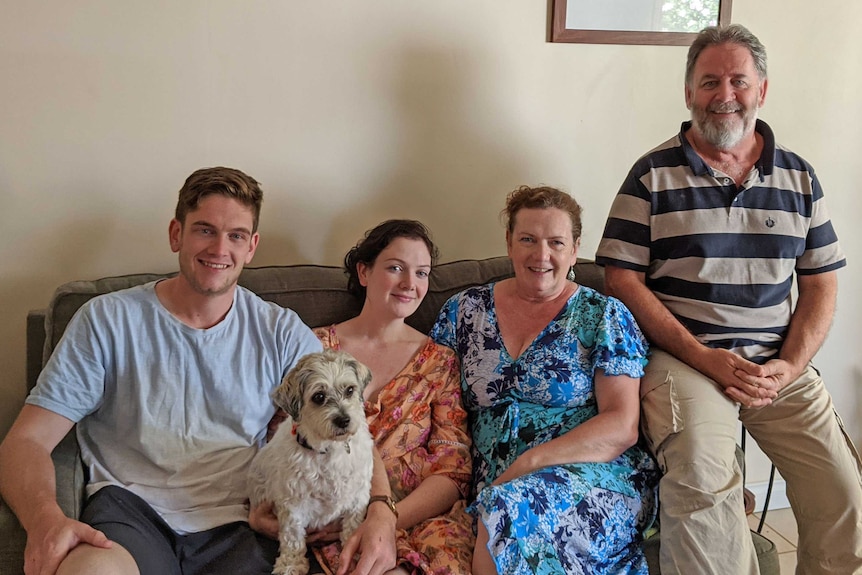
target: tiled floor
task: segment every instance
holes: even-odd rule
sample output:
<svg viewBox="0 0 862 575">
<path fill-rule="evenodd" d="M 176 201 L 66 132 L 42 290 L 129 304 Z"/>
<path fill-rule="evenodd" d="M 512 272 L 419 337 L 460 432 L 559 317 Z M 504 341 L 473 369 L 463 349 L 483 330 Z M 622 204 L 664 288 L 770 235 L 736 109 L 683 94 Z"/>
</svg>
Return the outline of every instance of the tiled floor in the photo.
<svg viewBox="0 0 862 575">
<path fill-rule="evenodd" d="M 796 521 L 790 509 L 786 508 L 768 511 L 765 523 L 761 532 L 763 536 L 769 539 L 774 543 L 779 554 L 779 559 L 781 575 L 794 575 L 796 567 L 796 547 L 798 539 Z M 752 530 L 756 530 L 760 520 L 760 513 L 747 516 Z"/>
</svg>

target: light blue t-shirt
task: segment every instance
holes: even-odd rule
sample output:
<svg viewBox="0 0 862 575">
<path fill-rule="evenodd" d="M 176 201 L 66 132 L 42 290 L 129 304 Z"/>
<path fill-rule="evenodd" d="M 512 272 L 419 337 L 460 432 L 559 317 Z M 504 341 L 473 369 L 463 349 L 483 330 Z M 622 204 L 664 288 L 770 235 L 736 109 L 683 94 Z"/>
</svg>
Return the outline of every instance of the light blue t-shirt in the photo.
<svg viewBox="0 0 862 575">
<path fill-rule="evenodd" d="M 220 323 L 209 329 L 193 329 L 170 314 L 157 300 L 154 282 L 95 298 L 83 306 L 73 318 L 26 402 L 52 411 L 76 422 L 83 462 L 89 471 L 88 496 L 107 485 L 123 486 L 148 502 L 179 533 L 199 532 L 231 522 L 247 520 L 246 471 L 264 437 L 267 424 L 275 410 L 269 394 L 301 356 L 321 350 L 321 343 L 295 312 L 263 300 L 245 288 L 237 287 L 232 308 Z"/>
</svg>

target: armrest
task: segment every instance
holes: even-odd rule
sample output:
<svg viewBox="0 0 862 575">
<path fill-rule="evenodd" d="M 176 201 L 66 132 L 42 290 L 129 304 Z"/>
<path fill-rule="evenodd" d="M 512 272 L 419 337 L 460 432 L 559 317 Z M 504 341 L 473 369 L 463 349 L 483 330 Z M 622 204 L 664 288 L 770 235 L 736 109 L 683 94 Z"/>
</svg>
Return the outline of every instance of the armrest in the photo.
<svg viewBox="0 0 862 575">
<path fill-rule="evenodd" d="M 26 533 L 11 510 L 1 498 L 0 501 L 0 573 L 11 575 L 23 575 L 24 553 L 26 538 Z"/>
<path fill-rule="evenodd" d="M 46 336 L 45 323 L 47 309 L 29 310 L 27 317 L 26 332 L 26 391 L 29 392 L 35 385 L 39 374 L 43 366 L 43 353 Z"/>
<path fill-rule="evenodd" d="M 58 503 L 66 515 L 73 518 L 78 518 L 83 504 L 85 479 L 74 427 L 54 450 L 52 456 L 55 465 Z M 46 339 L 46 329 L 45 324 L 47 309 L 37 309 L 28 311 L 27 322 L 27 389 L 28 393 L 36 383 L 39 374 L 43 366 L 43 352 Z"/>
<path fill-rule="evenodd" d="M 84 497 L 84 474 L 74 427 L 54 450 L 52 454 L 56 472 L 57 498 L 60 507 L 67 516 L 75 518 L 79 517 Z M 26 540 L 26 533 L 16 517 L 4 500 L 0 499 L 0 575 L 23 575 L 24 555 Z"/>
<path fill-rule="evenodd" d="M 66 515 L 75 518 L 79 517 L 84 495 L 84 475 L 74 428 L 58 445 L 52 454 L 56 471 L 58 503 Z M 7 575 L 23 575 L 24 555 L 26 540 L 26 533 L 13 512 L 4 501 L 0 498 L 0 573 Z"/>
<path fill-rule="evenodd" d="M 80 515 L 85 497 L 85 479 L 83 466 L 81 461 L 80 450 L 77 440 L 75 427 L 73 428 L 53 451 L 52 456 L 55 468 L 56 480 L 57 502 L 65 514 L 69 517 L 77 519 Z"/>
<path fill-rule="evenodd" d="M 54 450 L 52 456 L 55 467 L 58 503 L 65 514 L 70 517 L 78 518 L 83 504 L 85 479 L 74 427 Z M 26 533 L 17 518 L 7 504 L 0 498 L 0 575 L 23 575 L 24 553 L 26 542 Z M 46 338 L 45 321 L 46 309 L 30 310 L 27 317 L 26 374 L 26 388 L 28 393 L 35 384 L 43 364 L 42 359 L 44 344 Z"/>
</svg>

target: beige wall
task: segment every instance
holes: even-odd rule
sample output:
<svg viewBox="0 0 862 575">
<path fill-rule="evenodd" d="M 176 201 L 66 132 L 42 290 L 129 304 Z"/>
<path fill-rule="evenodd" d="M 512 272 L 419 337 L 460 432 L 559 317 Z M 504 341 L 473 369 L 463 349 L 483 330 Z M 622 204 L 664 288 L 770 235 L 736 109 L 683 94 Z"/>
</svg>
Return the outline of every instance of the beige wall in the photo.
<svg viewBox="0 0 862 575">
<path fill-rule="evenodd" d="M 685 118 L 682 83 L 685 47 L 555 45 L 545 42 L 547 6 L 539 0 L 338 1 L 334 2 L 188 0 L 3 2 L 0 37 L 0 261 L 0 434 L 4 434 L 24 399 L 24 323 L 27 309 L 45 306 L 55 285 L 68 280 L 143 271 L 170 271 L 176 266 L 165 235 L 176 193 L 184 178 L 196 167 L 222 164 L 242 168 L 263 182 L 266 195 L 257 265 L 310 262 L 335 263 L 361 232 L 386 217 L 422 218 L 435 232 L 445 260 L 504 254 L 503 233 L 497 217 L 506 192 L 523 183 L 548 183 L 571 191 L 586 207 L 582 256 L 593 257 L 609 204 L 625 172 L 637 156 L 674 133 Z M 830 340 L 817 357 L 840 411 L 857 441 L 862 434 L 862 360 L 858 351 L 862 248 L 860 196 L 854 172 L 862 151 L 858 94 L 862 94 L 862 48 L 857 40 L 862 4 L 836 0 L 734 0 L 733 20 L 750 26 L 770 50 L 770 92 L 763 115 L 783 142 L 816 165 L 851 265 L 842 272 L 839 311 Z"/>
</svg>

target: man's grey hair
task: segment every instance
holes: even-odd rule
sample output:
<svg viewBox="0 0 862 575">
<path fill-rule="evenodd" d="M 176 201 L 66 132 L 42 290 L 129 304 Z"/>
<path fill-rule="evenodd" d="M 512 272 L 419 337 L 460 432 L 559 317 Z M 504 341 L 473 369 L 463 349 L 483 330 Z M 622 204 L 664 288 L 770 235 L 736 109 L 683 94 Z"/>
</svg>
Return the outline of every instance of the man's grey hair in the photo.
<svg viewBox="0 0 862 575">
<path fill-rule="evenodd" d="M 767 78 L 767 58 L 766 49 L 759 39 L 746 28 L 738 23 L 727 26 L 711 26 L 700 31 L 688 50 L 685 79 L 687 85 L 691 85 L 695 64 L 703 50 L 711 46 L 731 43 L 740 45 L 747 48 L 751 54 L 756 69 L 761 81 Z"/>
</svg>

